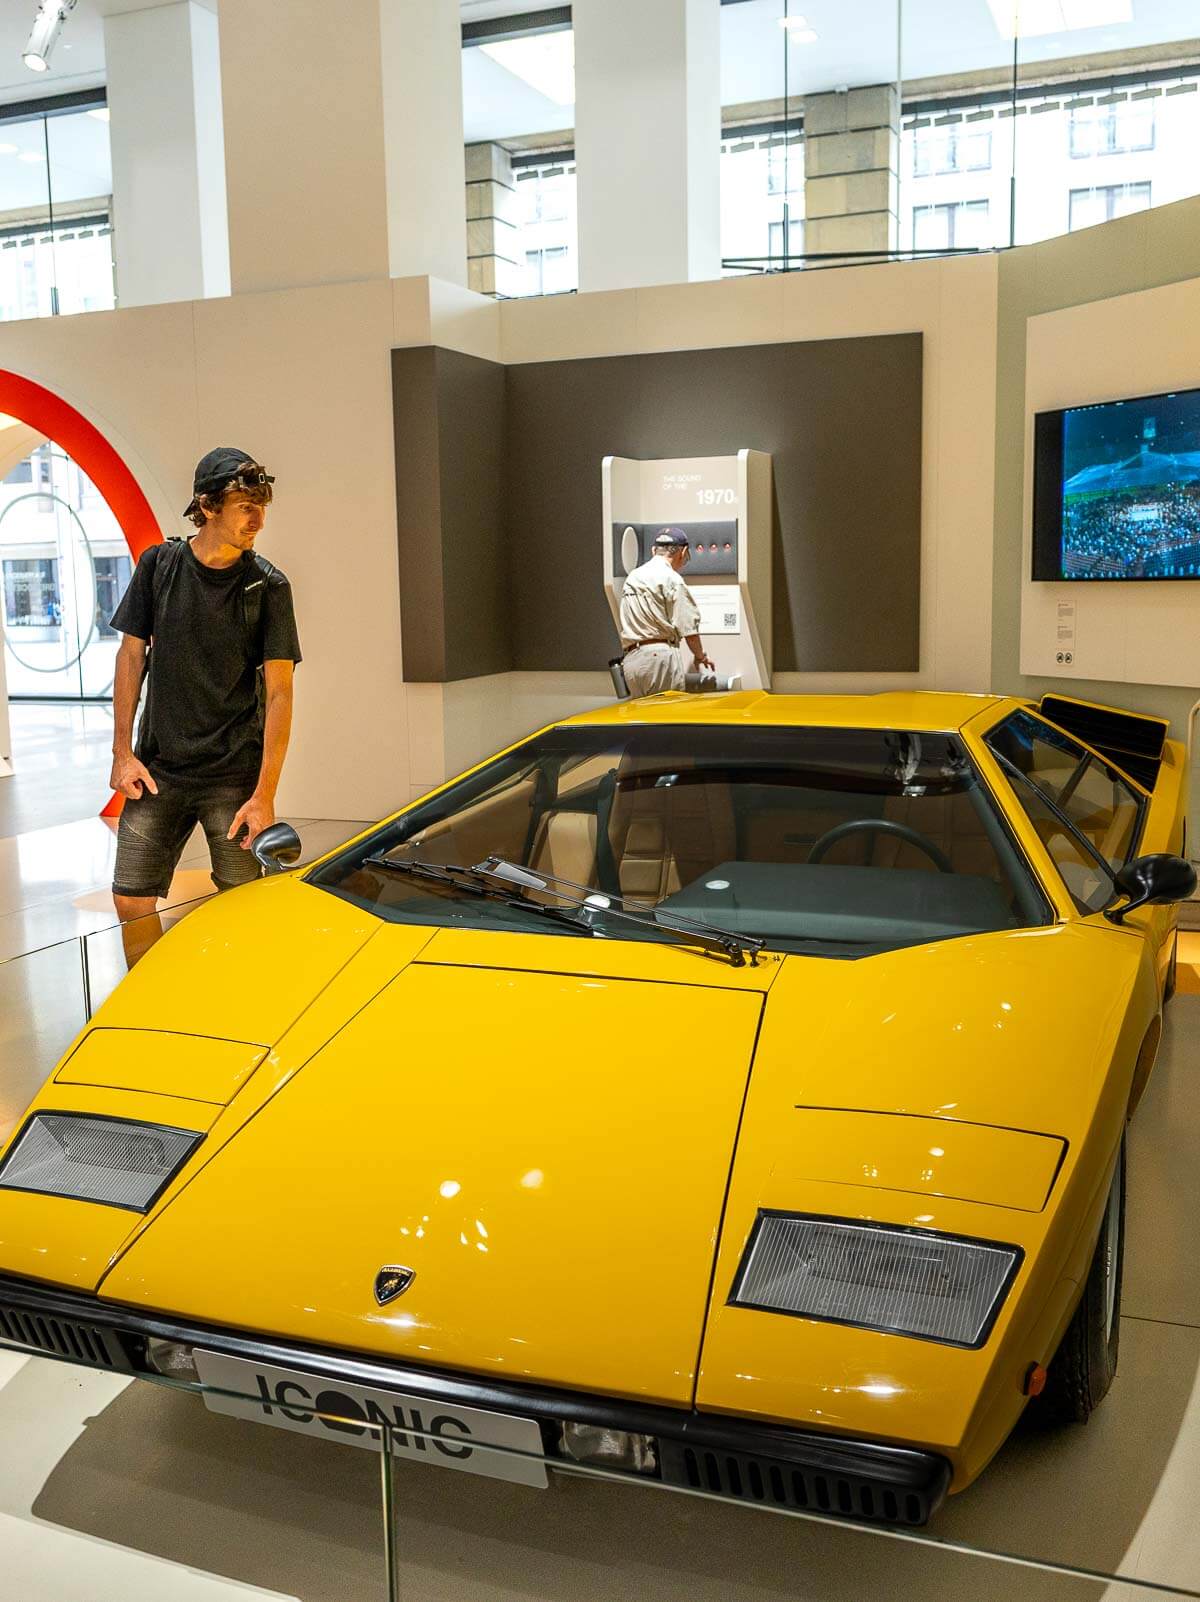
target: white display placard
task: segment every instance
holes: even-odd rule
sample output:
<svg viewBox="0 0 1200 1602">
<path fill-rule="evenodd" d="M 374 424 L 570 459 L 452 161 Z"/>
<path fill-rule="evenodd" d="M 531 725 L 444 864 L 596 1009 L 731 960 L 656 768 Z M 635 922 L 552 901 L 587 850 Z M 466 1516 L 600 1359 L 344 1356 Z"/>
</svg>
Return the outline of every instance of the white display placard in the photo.
<svg viewBox="0 0 1200 1602">
<path fill-rule="evenodd" d="M 705 585 L 689 585 L 700 612 L 700 631 L 702 636 L 715 635 L 736 635 L 741 631 L 742 605 L 739 587 L 735 585 Z"/>
<path fill-rule="evenodd" d="M 1056 623 L 1055 660 L 1056 664 L 1067 665 L 1073 663 L 1076 649 L 1076 602 L 1072 599 L 1059 599 L 1056 606 Z"/>
</svg>

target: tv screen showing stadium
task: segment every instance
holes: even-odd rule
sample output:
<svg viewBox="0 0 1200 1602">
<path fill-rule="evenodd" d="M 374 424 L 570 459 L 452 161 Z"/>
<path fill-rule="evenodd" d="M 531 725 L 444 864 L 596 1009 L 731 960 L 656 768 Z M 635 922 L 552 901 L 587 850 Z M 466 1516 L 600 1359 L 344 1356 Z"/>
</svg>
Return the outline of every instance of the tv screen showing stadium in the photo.
<svg viewBox="0 0 1200 1602">
<path fill-rule="evenodd" d="M 1034 527 L 1034 580 L 1200 580 L 1200 388 L 1039 414 L 1035 421 Z"/>
</svg>

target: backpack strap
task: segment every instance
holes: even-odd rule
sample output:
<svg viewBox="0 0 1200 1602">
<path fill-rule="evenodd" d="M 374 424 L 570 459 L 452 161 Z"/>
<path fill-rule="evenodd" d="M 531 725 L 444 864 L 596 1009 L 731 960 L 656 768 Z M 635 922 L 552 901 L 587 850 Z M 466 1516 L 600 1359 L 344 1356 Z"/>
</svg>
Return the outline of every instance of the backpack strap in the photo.
<svg viewBox="0 0 1200 1602">
<path fill-rule="evenodd" d="M 263 604 L 267 589 L 279 572 L 278 568 L 258 552 L 253 552 L 253 570 L 243 587 L 242 596 L 243 618 L 247 645 L 252 655 L 257 655 L 256 667 L 262 667 L 262 626 Z"/>
<path fill-rule="evenodd" d="M 152 577 L 153 632 L 157 633 L 157 620 L 160 600 L 164 590 L 167 579 L 178 561 L 187 542 L 184 538 L 171 538 L 165 539 L 157 549 Z"/>
</svg>

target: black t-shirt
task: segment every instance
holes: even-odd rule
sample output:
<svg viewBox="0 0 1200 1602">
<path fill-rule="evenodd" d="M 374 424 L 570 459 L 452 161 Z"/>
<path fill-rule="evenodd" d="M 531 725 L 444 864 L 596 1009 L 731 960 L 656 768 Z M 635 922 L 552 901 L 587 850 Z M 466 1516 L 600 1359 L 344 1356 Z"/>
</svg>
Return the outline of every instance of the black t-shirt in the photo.
<svg viewBox="0 0 1200 1602">
<path fill-rule="evenodd" d="M 169 547 L 156 544 L 142 554 L 127 590 L 110 622 L 115 630 L 152 643 L 146 699 L 138 734 L 137 755 L 155 777 L 184 782 L 257 782 L 263 751 L 263 727 L 257 687 L 257 669 L 264 660 L 301 660 L 290 586 L 277 568 L 268 580 L 250 552 L 227 569 L 208 568 L 194 556 L 189 542 L 184 549 L 171 551 L 155 599 L 155 568 Z M 243 598 L 246 588 L 257 583 L 265 586 L 256 640 L 250 637 Z"/>
</svg>

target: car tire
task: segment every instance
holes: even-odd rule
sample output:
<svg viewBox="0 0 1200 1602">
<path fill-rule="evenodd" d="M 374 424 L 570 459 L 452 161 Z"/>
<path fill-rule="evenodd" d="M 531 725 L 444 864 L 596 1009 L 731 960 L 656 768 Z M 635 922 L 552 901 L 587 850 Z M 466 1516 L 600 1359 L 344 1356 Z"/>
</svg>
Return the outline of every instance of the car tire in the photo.
<svg viewBox="0 0 1200 1602">
<path fill-rule="evenodd" d="M 1177 979 L 1178 931 L 1176 930 L 1173 934 L 1171 955 L 1164 984 L 1163 999 L 1163 1007 L 1167 1005 L 1176 993 Z"/>
<path fill-rule="evenodd" d="M 1116 1374 L 1119 1350 L 1121 1289 L 1123 1273 L 1125 1203 L 1125 1142 L 1123 1137 L 1097 1244 L 1082 1296 L 1058 1350 L 1049 1367 L 1046 1385 L 1037 1403 L 1037 1413 L 1044 1424 L 1085 1423 L 1107 1393 Z"/>
</svg>

